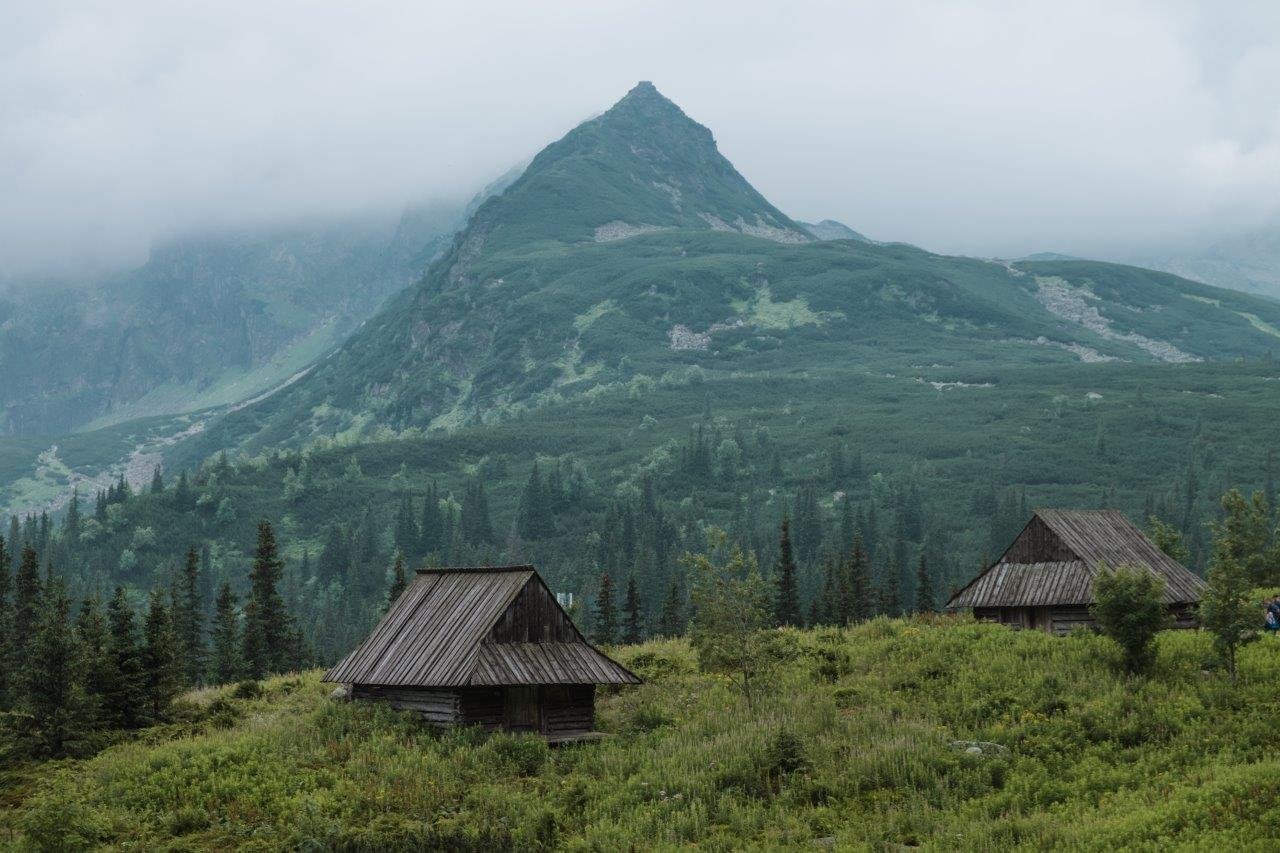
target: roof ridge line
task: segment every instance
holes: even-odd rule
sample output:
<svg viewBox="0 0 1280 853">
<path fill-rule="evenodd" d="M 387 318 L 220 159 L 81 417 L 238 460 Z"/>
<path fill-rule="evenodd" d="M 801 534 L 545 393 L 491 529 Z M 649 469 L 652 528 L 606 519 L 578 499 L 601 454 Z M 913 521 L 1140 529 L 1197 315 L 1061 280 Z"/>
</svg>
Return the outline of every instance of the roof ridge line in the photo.
<svg viewBox="0 0 1280 853">
<path fill-rule="evenodd" d="M 472 572 L 470 573 L 491 573 L 510 572 L 531 571 L 536 572 L 536 568 L 531 564 L 507 564 L 509 565 L 486 566 L 460 566 L 438 567 L 422 567 L 414 570 L 416 574 L 435 574 Z"/>
</svg>

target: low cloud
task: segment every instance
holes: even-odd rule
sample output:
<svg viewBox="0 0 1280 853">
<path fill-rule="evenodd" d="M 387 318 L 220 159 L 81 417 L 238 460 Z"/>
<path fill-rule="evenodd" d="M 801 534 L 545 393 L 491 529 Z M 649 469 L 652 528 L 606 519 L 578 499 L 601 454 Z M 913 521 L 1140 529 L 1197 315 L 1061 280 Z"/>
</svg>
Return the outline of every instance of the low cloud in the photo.
<svg viewBox="0 0 1280 853">
<path fill-rule="evenodd" d="M 154 240 L 191 231 L 394 208 L 416 198 L 463 197 L 622 95 L 638 79 L 647 79 L 715 132 L 723 151 L 773 202 L 800 219 L 836 218 L 878 239 L 908 240 L 941 251 L 1008 256 L 1042 249 L 1108 256 L 1197 241 L 1270 223 L 1280 212 L 1280 12 L 1274 4 L 921 2 L 883 3 L 606 2 L 579 4 L 254 3 L 232 0 L 216 4 L 0 4 L 0 273 L 31 277 L 138 261 Z"/>
</svg>

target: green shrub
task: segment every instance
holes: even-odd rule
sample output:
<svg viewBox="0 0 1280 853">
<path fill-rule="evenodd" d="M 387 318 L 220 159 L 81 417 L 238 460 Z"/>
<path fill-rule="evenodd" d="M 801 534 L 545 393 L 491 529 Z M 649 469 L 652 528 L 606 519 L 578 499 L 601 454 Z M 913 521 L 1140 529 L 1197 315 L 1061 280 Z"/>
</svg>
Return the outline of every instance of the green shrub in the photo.
<svg viewBox="0 0 1280 853">
<path fill-rule="evenodd" d="M 232 696 L 237 699 L 255 699 L 260 698 L 263 694 L 263 688 L 261 682 L 254 680 L 247 680 L 237 683 L 232 692 Z"/>
<path fill-rule="evenodd" d="M 1170 617 L 1161 598 L 1162 584 L 1156 576 L 1146 570 L 1122 567 L 1110 571 L 1104 565 L 1094 581 L 1095 602 L 1090 609 L 1103 634 L 1115 642 L 1121 649 L 1124 669 L 1131 674 L 1146 673 L 1154 658 L 1154 640 L 1158 632 L 1169 625 Z"/>
</svg>

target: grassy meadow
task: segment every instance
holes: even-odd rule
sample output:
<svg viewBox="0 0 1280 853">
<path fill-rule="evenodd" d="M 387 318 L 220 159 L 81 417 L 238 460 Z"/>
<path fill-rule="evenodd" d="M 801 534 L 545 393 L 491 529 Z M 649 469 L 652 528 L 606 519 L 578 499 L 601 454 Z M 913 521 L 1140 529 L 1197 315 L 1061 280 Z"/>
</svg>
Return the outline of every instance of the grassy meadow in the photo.
<svg viewBox="0 0 1280 853">
<path fill-rule="evenodd" d="M 319 672 L 273 678 L 260 689 L 210 688 L 187 696 L 177 720 L 88 758 L 14 772 L 8 779 L 0 840 L 16 849 L 101 847 L 157 850 L 400 849 L 900 849 L 1259 849 L 1273 842 L 1280 817 L 1280 761 L 1274 749 L 1280 703 L 1274 679 L 1280 643 L 1269 637 L 1244 649 L 1239 685 L 1205 669 L 1210 638 L 1198 632 L 1165 632 L 1152 676 L 1134 681 L 1116 675 L 1110 641 L 1086 634 L 1062 639 L 949 617 L 873 621 L 851 630 L 778 631 L 771 646 L 778 666 L 766 700 L 751 713 L 725 677 L 700 673 L 685 641 L 656 641 L 614 652 L 648 681 L 641 687 L 603 694 L 598 701 L 599 728 L 613 735 L 601 743 L 550 749 L 538 739 L 460 731 L 438 734 L 385 707 L 330 702 Z"/>
</svg>

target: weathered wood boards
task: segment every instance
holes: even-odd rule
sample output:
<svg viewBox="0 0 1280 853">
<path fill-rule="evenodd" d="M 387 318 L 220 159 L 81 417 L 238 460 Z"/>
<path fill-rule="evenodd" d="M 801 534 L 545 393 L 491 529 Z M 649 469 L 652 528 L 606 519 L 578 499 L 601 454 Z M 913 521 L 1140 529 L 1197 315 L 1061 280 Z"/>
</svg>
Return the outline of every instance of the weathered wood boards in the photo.
<svg viewBox="0 0 1280 853">
<path fill-rule="evenodd" d="M 476 725 L 486 728 L 536 732 L 554 740 L 581 740 L 593 731 L 595 684 L 636 684 L 640 679 L 588 643 L 530 565 L 491 568 L 422 570 L 364 642 L 326 674 L 325 680 L 352 684 L 352 698 L 384 701 L 398 708 L 416 711 L 435 726 Z"/>
<path fill-rule="evenodd" d="M 1163 598 L 1174 618 L 1176 627 L 1192 627 L 1196 624 L 1195 607 L 1205 586 L 1202 580 L 1162 552 L 1119 511 L 1040 509 L 995 563 L 985 570 L 953 596 L 946 609 L 971 608 L 976 617 L 1022 628 L 1031 628 L 1061 635 L 1079 627 L 1094 627 L 1088 608 L 1093 602 L 1093 582 L 1104 567 L 1126 567 L 1149 571 L 1161 581 Z"/>
</svg>

